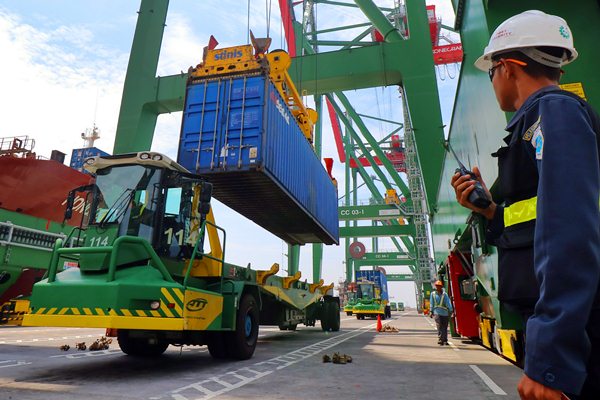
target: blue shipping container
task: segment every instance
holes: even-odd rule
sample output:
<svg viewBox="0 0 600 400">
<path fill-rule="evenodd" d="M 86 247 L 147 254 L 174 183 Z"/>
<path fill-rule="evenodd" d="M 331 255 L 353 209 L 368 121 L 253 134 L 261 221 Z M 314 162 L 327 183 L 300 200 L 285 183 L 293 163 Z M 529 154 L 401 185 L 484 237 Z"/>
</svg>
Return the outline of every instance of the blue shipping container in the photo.
<svg viewBox="0 0 600 400">
<path fill-rule="evenodd" d="M 339 243 L 339 225 L 337 207 L 337 191 L 319 159 L 301 131 L 285 103 L 272 83 L 263 76 L 250 76 L 203 81 L 187 86 L 178 157 L 178 162 L 187 169 L 203 176 L 213 183 L 213 196 L 223 203 L 289 243 L 294 244 L 316 243 L 335 244 Z"/>
<path fill-rule="evenodd" d="M 70 167 L 77 170 L 81 172 L 87 172 L 83 168 L 84 163 L 87 158 L 97 156 L 106 156 L 110 155 L 110 154 L 99 149 L 95 147 L 91 147 L 89 148 L 73 149 L 72 152 L 70 162 Z"/>
<path fill-rule="evenodd" d="M 388 290 L 387 283 L 387 279 L 386 274 L 378 270 L 356 270 L 355 273 L 355 280 L 357 283 L 363 280 L 374 282 L 376 286 L 380 288 L 381 292 L 381 300 L 389 300 Z"/>
</svg>

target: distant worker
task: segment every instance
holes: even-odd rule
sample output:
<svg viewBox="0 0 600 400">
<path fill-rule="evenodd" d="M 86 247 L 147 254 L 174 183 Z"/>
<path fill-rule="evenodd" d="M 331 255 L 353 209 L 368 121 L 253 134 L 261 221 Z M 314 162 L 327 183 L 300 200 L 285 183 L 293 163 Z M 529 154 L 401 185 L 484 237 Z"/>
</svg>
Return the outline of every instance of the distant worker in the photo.
<svg viewBox="0 0 600 400">
<path fill-rule="evenodd" d="M 597 399 L 600 395 L 600 215 L 599 207 L 600 189 L 599 147 L 600 118 L 583 99 L 558 87 L 562 67 L 576 59 L 578 54 L 574 47 L 572 34 L 565 19 L 534 10 L 521 13 L 506 20 L 495 30 L 483 54 L 475 63 L 476 67 L 488 73 L 500 107 L 505 112 L 515 112 L 506 128 L 510 134 L 503 139 L 507 146 L 500 148 L 493 156 L 498 158 L 499 173 L 495 201 L 486 209 L 476 208 L 467 201 L 477 179 L 485 187 L 478 167 L 473 167 L 474 177 L 455 174 L 451 180 L 459 204 L 483 215 L 488 220 L 487 239 L 498 247 L 499 271 L 499 299 L 505 304 L 517 307 L 526 321 L 525 356 L 525 375 L 517 387 L 522 399 L 560 399 L 563 392 L 573 399 Z M 538 291 L 533 310 L 529 310 Z"/>
<path fill-rule="evenodd" d="M 438 336 L 438 344 L 442 346 L 445 345 L 449 345 L 447 335 L 449 319 L 453 312 L 453 308 L 448 295 L 444 291 L 442 282 L 438 280 L 435 283 L 436 290 L 431 292 L 430 299 L 431 315 L 434 319 L 436 324 Z"/>
</svg>

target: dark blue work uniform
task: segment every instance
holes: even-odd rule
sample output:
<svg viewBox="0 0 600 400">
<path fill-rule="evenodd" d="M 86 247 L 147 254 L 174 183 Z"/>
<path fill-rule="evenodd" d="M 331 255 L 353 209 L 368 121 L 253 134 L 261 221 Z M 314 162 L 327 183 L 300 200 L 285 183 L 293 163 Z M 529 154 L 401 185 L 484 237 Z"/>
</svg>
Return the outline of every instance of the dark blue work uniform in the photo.
<svg viewBox="0 0 600 400">
<path fill-rule="evenodd" d="M 505 206 L 499 206 L 488 228 L 488 238 L 499 248 L 499 300 L 521 307 L 524 315 L 534 299 L 539 294 L 534 313 L 528 321 L 525 356 L 525 373 L 531 378 L 547 386 L 587 398 L 598 398 L 600 391 L 600 213 L 600 177 L 599 146 L 600 118 L 582 99 L 550 85 L 532 94 L 514 115 L 506 129 L 511 134 L 504 139 L 508 146 L 498 150 L 500 193 Z"/>
</svg>

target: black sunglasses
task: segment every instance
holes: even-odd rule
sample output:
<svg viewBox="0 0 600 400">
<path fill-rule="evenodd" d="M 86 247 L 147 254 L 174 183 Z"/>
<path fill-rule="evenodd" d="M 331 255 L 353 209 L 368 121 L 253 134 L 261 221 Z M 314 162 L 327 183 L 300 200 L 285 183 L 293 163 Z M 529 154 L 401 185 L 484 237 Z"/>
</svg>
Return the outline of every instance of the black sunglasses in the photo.
<svg viewBox="0 0 600 400">
<path fill-rule="evenodd" d="M 490 81 L 494 81 L 493 80 L 494 75 L 495 69 L 504 64 L 501 61 L 513 63 L 523 67 L 528 65 L 527 63 L 519 60 L 508 58 L 507 59 L 503 59 L 499 60 L 499 63 L 491 67 L 488 71 L 488 75 L 490 79 Z"/>
<path fill-rule="evenodd" d="M 491 83 L 493 81 L 494 73 L 496 69 L 502 65 L 502 63 L 499 63 L 495 65 L 488 69 L 488 75 Z"/>
</svg>

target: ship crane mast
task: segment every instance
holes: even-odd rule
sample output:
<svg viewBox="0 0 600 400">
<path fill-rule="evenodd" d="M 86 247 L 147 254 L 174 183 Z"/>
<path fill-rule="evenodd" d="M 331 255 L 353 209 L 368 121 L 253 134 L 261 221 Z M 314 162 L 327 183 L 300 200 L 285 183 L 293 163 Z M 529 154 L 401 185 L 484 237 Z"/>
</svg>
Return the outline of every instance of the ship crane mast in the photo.
<svg viewBox="0 0 600 400">
<path fill-rule="evenodd" d="M 94 142 L 98 139 L 100 138 L 100 132 L 98 127 L 94 124 L 92 129 L 86 129 L 86 131 L 81 133 L 81 137 L 84 141 L 84 143 L 83 147 L 86 148 L 90 148 L 94 147 Z"/>
</svg>

